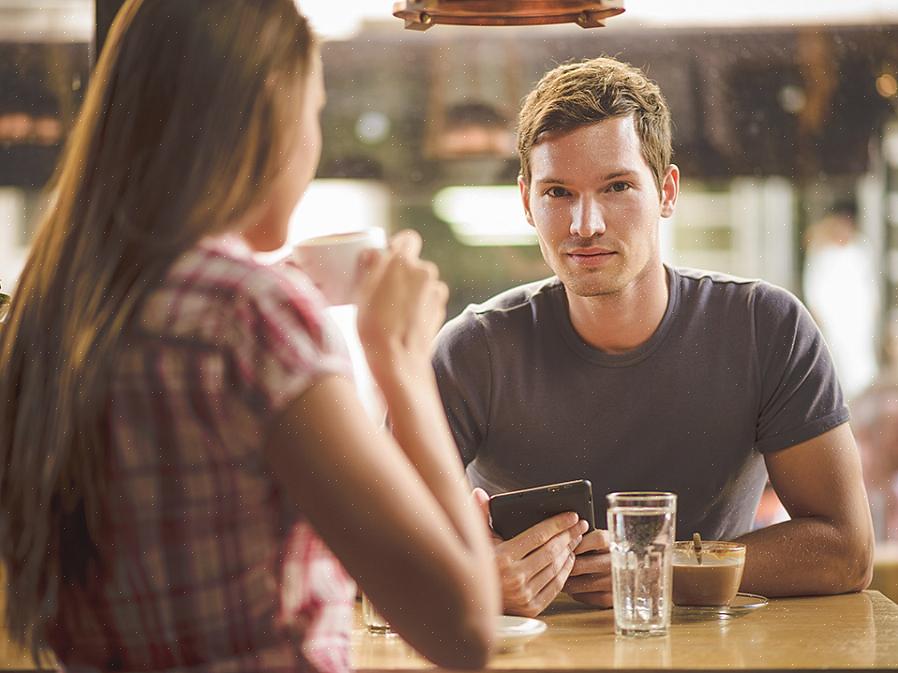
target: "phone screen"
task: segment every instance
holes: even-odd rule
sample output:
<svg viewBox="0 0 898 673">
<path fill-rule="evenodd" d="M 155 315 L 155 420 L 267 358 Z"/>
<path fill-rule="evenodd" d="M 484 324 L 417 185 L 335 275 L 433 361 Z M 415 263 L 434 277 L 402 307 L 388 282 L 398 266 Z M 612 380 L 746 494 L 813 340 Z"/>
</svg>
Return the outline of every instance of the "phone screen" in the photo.
<svg viewBox="0 0 898 673">
<path fill-rule="evenodd" d="M 492 528 L 505 540 L 512 538 L 536 524 L 552 516 L 568 511 L 573 511 L 589 523 L 589 530 L 595 529 L 595 518 L 591 483 L 587 480 L 581 479 L 492 495 L 489 504 Z"/>
</svg>

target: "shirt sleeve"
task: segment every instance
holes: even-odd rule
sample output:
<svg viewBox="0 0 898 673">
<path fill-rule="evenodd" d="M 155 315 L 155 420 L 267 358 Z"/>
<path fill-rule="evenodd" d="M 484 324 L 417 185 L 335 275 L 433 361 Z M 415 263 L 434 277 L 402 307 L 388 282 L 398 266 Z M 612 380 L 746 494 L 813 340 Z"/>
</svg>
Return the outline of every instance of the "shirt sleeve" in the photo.
<svg viewBox="0 0 898 673">
<path fill-rule="evenodd" d="M 256 270 L 246 284 L 247 293 L 236 300 L 234 329 L 237 335 L 233 349 L 238 388 L 242 391 L 251 409 L 262 418 L 273 416 L 320 378 L 329 374 L 352 376 L 351 364 L 342 336 L 324 311 L 323 300 L 302 273 L 293 269 L 264 267 Z"/>
<path fill-rule="evenodd" d="M 822 335 L 807 310 L 795 296 L 783 289 L 760 282 L 755 288 L 753 297 L 754 330 L 760 386 L 759 412 L 756 433 L 756 448 L 763 453 L 784 449 L 818 436 L 831 429 L 848 421 L 849 414 L 831 357 Z"/>
<path fill-rule="evenodd" d="M 439 389 L 449 424 L 464 464 L 470 463 L 475 457 L 487 434 L 490 408 L 491 382 L 490 346 L 483 326 L 477 316 L 470 308 L 447 323 L 437 336 L 433 364 Z"/>
</svg>

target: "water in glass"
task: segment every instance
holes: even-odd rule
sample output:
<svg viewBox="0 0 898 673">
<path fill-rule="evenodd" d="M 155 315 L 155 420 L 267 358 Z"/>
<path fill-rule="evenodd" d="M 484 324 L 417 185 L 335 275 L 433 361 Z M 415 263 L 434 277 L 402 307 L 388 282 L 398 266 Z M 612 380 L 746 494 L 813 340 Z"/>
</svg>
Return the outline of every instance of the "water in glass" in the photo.
<svg viewBox="0 0 898 673">
<path fill-rule="evenodd" d="M 669 628 L 671 607 L 672 547 L 675 537 L 675 507 L 667 506 L 657 507 L 609 507 L 608 518 L 612 564 L 613 594 L 616 632 L 621 635 L 664 635 Z"/>
</svg>

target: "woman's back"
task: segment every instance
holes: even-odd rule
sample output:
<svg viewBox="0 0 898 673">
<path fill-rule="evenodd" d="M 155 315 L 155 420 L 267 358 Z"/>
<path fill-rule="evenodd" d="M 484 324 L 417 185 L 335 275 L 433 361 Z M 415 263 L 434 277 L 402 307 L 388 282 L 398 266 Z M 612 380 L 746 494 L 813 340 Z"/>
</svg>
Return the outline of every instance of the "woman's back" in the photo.
<svg viewBox="0 0 898 673">
<path fill-rule="evenodd" d="M 109 492 L 104 513 L 104 536 L 84 588 L 64 587 L 61 616 L 50 632 L 51 644 L 62 662 L 131 670 L 220 665 L 248 653 L 256 653 L 239 664 L 242 671 L 275 664 L 294 669 L 299 645 L 321 670 L 345 670 L 354 584 L 308 525 L 286 502 L 267 466 L 261 446 L 267 426 L 282 407 L 320 376 L 350 369 L 340 340 L 322 314 L 319 295 L 296 270 L 261 266 L 236 236 L 205 241 L 178 260 L 127 331 L 113 373 L 105 428 L 109 443 Z"/>
</svg>

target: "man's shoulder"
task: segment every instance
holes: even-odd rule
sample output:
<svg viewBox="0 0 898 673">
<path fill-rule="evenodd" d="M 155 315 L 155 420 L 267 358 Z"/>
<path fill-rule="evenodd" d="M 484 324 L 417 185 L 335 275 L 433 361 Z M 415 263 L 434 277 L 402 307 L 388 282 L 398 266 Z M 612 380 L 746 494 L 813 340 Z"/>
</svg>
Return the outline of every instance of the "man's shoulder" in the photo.
<svg viewBox="0 0 898 673">
<path fill-rule="evenodd" d="M 686 285 L 706 285 L 721 291 L 730 288 L 749 292 L 755 285 L 766 282 L 758 278 L 743 277 L 718 271 L 689 267 L 678 267 L 672 268 L 674 274 L 681 279 Z"/>
<path fill-rule="evenodd" d="M 744 277 L 717 271 L 685 267 L 672 267 L 672 273 L 680 280 L 684 293 L 688 299 L 702 303 L 720 301 L 728 303 L 732 301 L 744 302 L 746 306 L 754 307 L 759 304 L 776 306 L 795 305 L 800 303 L 793 293 L 782 287 L 759 278 Z"/>
<path fill-rule="evenodd" d="M 468 341 L 473 333 L 478 336 L 489 335 L 501 332 L 507 336 L 510 332 L 523 331 L 532 326 L 545 307 L 555 302 L 564 301 L 564 289 L 556 276 L 520 285 L 504 291 L 480 303 L 468 305 L 463 311 L 445 324 L 438 337 L 438 345 L 443 346 Z"/>
<path fill-rule="evenodd" d="M 534 303 L 555 300 L 563 296 L 563 287 L 557 277 L 550 277 L 514 287 L 497 294 L 481 303 L 469 305 L 462 314 L 469 313 L 487 319 L 491 317 L 512 314 L 518 311 L 528 310 Z"/>
</svg>

